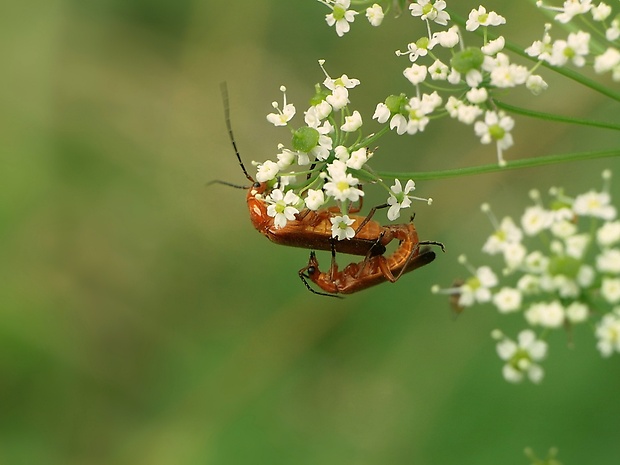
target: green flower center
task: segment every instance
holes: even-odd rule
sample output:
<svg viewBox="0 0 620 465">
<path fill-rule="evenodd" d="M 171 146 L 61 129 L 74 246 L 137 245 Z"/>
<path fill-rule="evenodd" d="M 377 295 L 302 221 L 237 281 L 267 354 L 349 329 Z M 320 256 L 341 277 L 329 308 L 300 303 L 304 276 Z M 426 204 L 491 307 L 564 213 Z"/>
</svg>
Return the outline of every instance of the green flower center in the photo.
<svg viewBox="0 0 620 465">
<path fill-rule="evenodd" d="M 333 9 L 333 15 L 334 17 L 337 21 L 343 19 L 345 16 L 346 10 L 340 6 L 336 5 Z"/>
<path fill-rule="evenodd" d="M 284 213 L 286 206 L 286 204 L 282 201 L 278 201 L 277 203 L 276 201 L 275 208 L 276 212 L 280 214 Z"/>
<path fill-rule="evenodd" d="M 480 288 L 481 287 L 481 283 L 479 279 L 476 277 L 472 277 L 468 279 L 466 283 L 472 290 L 476 290 Z"/>
<path fill-rule="evenodd" d="M 501 140 L 505 135 L 505 130 L 500 126 L 496 124 L 489 127 L 489 133 L 494 140 Z"/>
<path fill-rule="evenodd" d="M 339 191 L 343 191 L 349 188 L 350 186 L 348 182 L 344 181 L 340 181 L 337 183 L 337 187 Z"/>
<path fill-rule="evenodd" d="M 566 47 L 563 52 L 565 56 L 569 58 L 570 59 L 572 59 L 576 54 L 573 48 L 569 47 Z"/>
</svg>

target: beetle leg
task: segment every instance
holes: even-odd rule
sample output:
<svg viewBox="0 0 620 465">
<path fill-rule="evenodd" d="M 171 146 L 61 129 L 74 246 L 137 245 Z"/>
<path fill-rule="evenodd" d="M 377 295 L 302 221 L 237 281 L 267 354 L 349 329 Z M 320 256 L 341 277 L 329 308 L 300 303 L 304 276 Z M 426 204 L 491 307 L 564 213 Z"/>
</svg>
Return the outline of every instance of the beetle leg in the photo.
<svg viewBox="0 0 620 465">
<path fill-rule="evenodd" d="M 330 281 L 334 281 L 336 273 L 337 273 L 338 269 L 336 258 L 335 240 L 332 237 L 330 241 L 331 247 L 331 262 L 329 274 Z"/>
<path fill-rule="evenodd" d="M 380 245 L 382 240 L 386 233 L 386 230 L 382 230 L 379 236 L 370 248 L 365 257 L 357 273 L 356 272 L 356 277 L 359 277 L 362 273 L 371 257 L 378 255 L 383 255 L 381 254 L 374 254 L 374 248 L 379 245 Z M 385 248 L 382 249 L 385 250 Z"/>
<path fill-rule="evenodd" d="M 388 280 L 393 283 L 396 282 L 402 273 L 402 271 L 395 277 L 392 272 L 387 263 L 387 259 L 383 256 L 382 255 L 377 257 L 379 261 L 379 267 L 384 277 Z"/>
<path fill-rule="evenodd" d="M 388 204 L 382 204 L 372 208 L 369 213 L 360 224 L 356 229 L 356 233 L 358 233 L 371 219 L 374 214 L 375 214 L 376 210 L 388 207 L 390 205 Z"/>
</svg>

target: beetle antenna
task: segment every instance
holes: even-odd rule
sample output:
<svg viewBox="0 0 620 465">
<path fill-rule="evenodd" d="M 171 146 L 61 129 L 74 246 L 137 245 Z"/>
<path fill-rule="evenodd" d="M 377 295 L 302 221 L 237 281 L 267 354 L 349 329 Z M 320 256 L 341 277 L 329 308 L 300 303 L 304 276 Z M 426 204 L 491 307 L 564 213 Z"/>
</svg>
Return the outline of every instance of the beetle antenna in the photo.
<svg viewBox="0 0 620 465">
<path fill-rule="evenodd" d="M 435 241 L 421 241 L 420 240 L 419 245 L 434 245 L 440 247 L 445 254 L 445 247 L 443 243 Z"/>
<path fill-rule="evenodd" d="M 230 139 L 237 158 L 240 166 L 243 172 L 246 177 L 250 182 L 254 183 L 255 181 L 248 173 L 243 163 L 239 152 L 237 148 L 233 133 L 232 127 L 230 119 L 230 111 L 228 91 L 226 82 L 222 82 L 220 86 L 224 108 L 225 120 Z"/>
<path fill-rule="evenodd" d="M 206 186 L 209 186 L 213 184 L 220 184 L 239 189 L 249 189 L 249 187 L 235 184 L 220 180 L 213 180 L 206 183 Z"/>
</svg>

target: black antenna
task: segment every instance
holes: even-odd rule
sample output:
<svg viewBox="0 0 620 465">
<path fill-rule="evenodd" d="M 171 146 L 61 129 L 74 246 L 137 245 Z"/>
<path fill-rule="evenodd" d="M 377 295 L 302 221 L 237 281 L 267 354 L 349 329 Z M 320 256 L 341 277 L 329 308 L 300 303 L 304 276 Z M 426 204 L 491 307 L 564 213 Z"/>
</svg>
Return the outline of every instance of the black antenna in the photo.
<svg viewBox="0 0 620 465">
<path fill-rule="evenodd" d="M 248 173 L 242 161 L 238 150 L 235 141 L 234 137 L 231 123 L 230 118 L 230 112 L 228 91 L 226 82 L 222 82 L 220 85 L 224 108 L 225 118 L 226 124 L 229 134 L 230 139 L 240 166 L 244 174 L 248 180 L 254 183 L 255 181 Z"/>
</svg>

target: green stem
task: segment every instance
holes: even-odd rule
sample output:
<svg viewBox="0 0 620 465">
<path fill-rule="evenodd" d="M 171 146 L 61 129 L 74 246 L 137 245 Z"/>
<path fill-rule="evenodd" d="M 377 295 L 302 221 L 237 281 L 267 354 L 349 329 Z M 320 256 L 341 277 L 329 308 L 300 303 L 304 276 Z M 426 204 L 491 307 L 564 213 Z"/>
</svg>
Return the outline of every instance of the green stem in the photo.
<svg viewBox="0 0 620 465">
<path fill-rule="evenodd" d="M 505 166 L 500 166 L 496 164 L 492 164 L 446 170 L 419 172 L 378 172 L 377 175 L 382 178 L 401 179 L 406 178 L 418 180 L 436 180 L 462 176 L 482 174 L 504 171 L 514 169 L 530 168 L 553 164 L 609 157 L 616 157 L 620 156 L 620 149 L 613 149 L 609 150 L 581 152 L 566 154 L 559 154 L 533 158 L 516 160 L 507 162 Z"/>
<path fill-rule="evenodd" d="M 548 113 L 535 111 L 513 106 L 503 102 L 498 101 L 494 101 L 495 105 L 499 108 L 515 114 L 551 121 L 595 127 L 616 130 L 620 130 L 620 124 L 610 123 L 570 117 Z"/>
<path fill-rule="evenodd" d="M 390 130 L 389 126 L 385 125 L 376 133 L 371 135 L 364 139 L 359 143 L 354 144 L 351 148 L 351 151 L 355 151 L 361 147 L 367 147 L 369 146 Z"/>
</svg>

